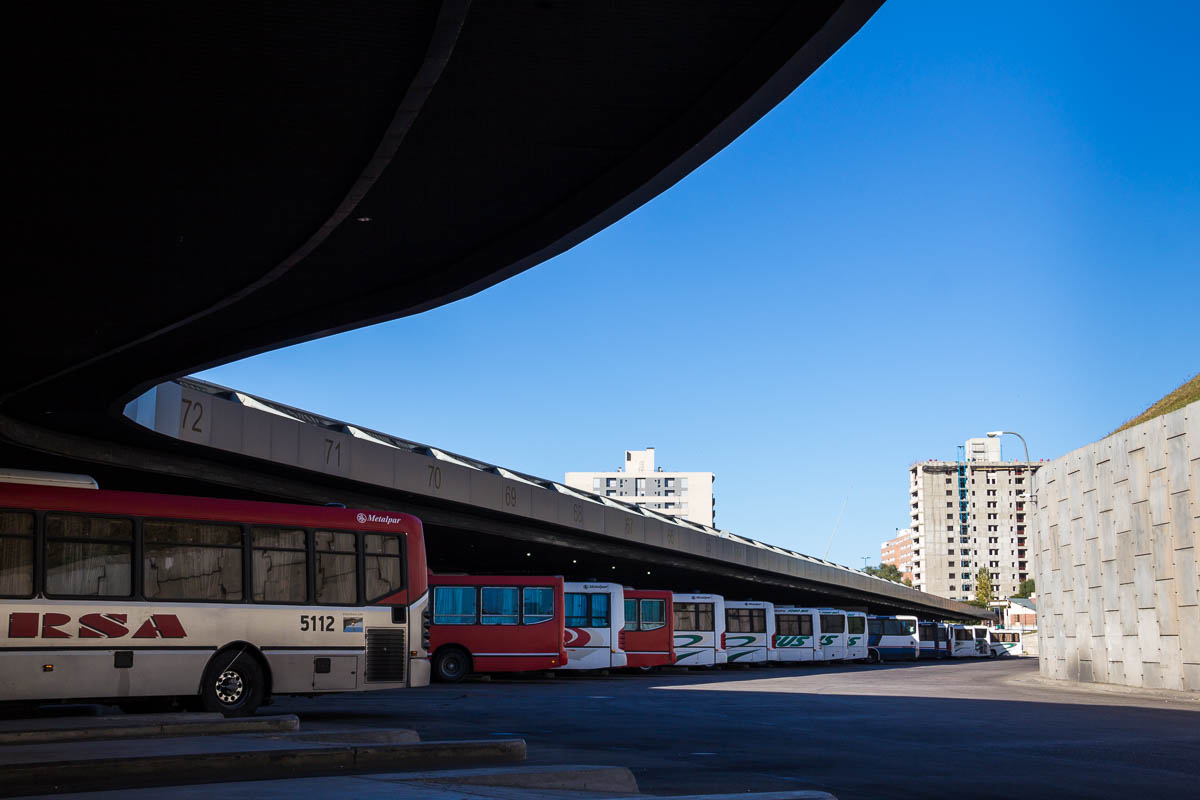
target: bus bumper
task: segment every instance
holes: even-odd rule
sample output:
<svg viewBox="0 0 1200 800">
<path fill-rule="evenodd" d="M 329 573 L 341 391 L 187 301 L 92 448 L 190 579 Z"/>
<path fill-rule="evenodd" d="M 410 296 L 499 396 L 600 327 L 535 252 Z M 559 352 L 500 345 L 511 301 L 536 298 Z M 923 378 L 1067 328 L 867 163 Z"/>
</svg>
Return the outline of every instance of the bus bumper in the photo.
<svg viewBox="0 0 1200 800">
<path fill-rule="evenodd" d="M 409 686 L 413 688 L 429 686 L 431 679 L 431 661 L 427 658 L 412 658 L 410 662 Z"/>
</svg>

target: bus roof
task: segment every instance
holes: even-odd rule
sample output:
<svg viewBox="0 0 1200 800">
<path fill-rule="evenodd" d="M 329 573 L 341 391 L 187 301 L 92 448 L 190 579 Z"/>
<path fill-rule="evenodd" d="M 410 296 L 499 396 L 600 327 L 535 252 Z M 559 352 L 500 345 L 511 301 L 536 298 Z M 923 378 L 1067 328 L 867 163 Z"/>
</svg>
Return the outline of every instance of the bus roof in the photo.
<svg viewBox="0 0 1200 800">
<path fill-rule="evenodd" d="M 97 490 L 0 482 L 0 503 L 10 507 L 21 507 L 30 509 L 140 516 L 151 516 L 258 524 L 284 524 L 388 532 L 418 532 L 422 530 L 420 520 L 413 515 L 392 511 L 370 511 L 324 506 L 107 490 Z"/>
<path fill-rule="evenodd" d="M 0 483 L 6 483 L 92 489 L 98 489 L 99 485 L 93 477 L 83 474 L 63 473 L 7 468 L 0 468 Z"/>
<path fill-rule="evenodd" d="M 563 576 L 485 575 L 445 575 L 430 573 L 429 582 L 431 586 L 450 586 L 459 585 L 471 586 L 478 585 L 501 586 L 564 586 Z"/>
</svg>

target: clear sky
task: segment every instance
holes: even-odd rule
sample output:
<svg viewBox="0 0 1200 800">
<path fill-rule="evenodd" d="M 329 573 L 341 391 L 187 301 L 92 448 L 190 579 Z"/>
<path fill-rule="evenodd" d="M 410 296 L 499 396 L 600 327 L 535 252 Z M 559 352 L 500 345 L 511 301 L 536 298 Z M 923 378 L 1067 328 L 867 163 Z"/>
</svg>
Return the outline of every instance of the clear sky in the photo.
<svg viewBox="0 0 1200 800">
<path fill-rule="evenodd" d="M 857 567 L 908 521 L 907 468 L 915 459 L 953 458 L 964 439 L 999 427 L 1024 433 L 1034 459 L 1056 457 L 1105 435 L 1200 369 L 1200 6 L 1190 3 L 976 3 L 893 0 L 796 92 L 738 140 L 667 193 L 573 250 L 473 297 L 424 314 L 264 355 L 202 373 L 209 380 L 533 474 L 562 481 L 565 471 L 616 469 L 626 449 L 654 446 L 664 468 L 715 472 L 718 527 L 821 556 L 846 502 L 829 558 Z M 1004 456 L 1020 456 L 1019 441 L 1006 436 Z"/>
</svg>

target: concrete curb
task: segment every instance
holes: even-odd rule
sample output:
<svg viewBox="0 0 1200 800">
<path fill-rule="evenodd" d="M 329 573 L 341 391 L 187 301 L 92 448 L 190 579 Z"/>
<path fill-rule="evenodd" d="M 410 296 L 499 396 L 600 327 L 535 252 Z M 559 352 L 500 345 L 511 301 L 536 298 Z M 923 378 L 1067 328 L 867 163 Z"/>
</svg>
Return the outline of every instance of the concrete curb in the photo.
<svg viewBox="0 0 1200 800">
<path fill-rule="evenodd" d="M 837 800 L 836 796 L 826 792 L 817 790 L 787 790 L 774 792 L 710 794 L 702 795 L 682 795 L 660 796 L 660 800 Z M 598 798 L 595 800 L 624 800 L 621 798 Z"/>
<path fill-rule="evenodd" d="M 521 762 L 527 754 L 523 739 L 446 741 L 388 745 L 316 747 L 150 756 L 118 759 L 105 758 L 49 763 L 26 763 L 0 766 L 0 797 L 147 786 L 317 776 L 384 771 L 400 771 L 454 766 Z"/>
<path fill-rule="evenodd" d="M 271 732 L 289 732 L 299 729 L 299 719 L 294 715 L 285 715 L 241 718 L 228 718 L 215 714 L 135 715 L 83 718 L 63 718 L 15 721 L 0 727 L 0 744 L 38 744 L 90 740 Z"/>
<path fill-rule="evenodd" d="M 639 789 L 632 771 L 626 767 L 601 765 L 549 765 L 545 766 L 525 766 L 512 768 L 452 770 L 413 774 L 405 778 L 414 782 L 522 788 L 548 790 L 562 790 L 637 794 Z"/>
<path fill-rule="evenodd" d="M 1200 691 L 1146 688 L 1096 682 L 1081 682 L 1046 678 L 1039 675 L 1026 678 L 1013 679 L 1007 682 L 1015 685 L 1024 684 L 1035 684 L 1046 687 L 1050 687 L 1064 691 L 1084 694 L 1117 696 L 1145 700 L 1161 700 L 1185 703 L 1200 703 Z"/>
</svg>

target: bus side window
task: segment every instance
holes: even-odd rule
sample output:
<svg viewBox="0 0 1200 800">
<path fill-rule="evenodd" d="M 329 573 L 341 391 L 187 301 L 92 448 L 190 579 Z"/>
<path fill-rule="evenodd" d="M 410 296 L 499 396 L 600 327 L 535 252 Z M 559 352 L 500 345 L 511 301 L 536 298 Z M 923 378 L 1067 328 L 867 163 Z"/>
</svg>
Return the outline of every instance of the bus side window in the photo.
<svg viewBox="0 0 1200 800">
<path fill-rule="evenodd" d="M 477 600 L 475 587 L 444 586 L 435 588 L 433 592 L 433 624 L 469 625 L 476 624 L 477 618 Z"/>
<path fill-rule="evenodd" d="M 395 535 L 373 534 L 363 534 L 364 557 L 365 597 L 366 602 L 372 602 L 396 593 L 405 588 L 405 579 L 403 567 L 401 539 Z"/>
<path fill-rule="evenodd" d="M 34 578 L 34 517 L 32 513 L 12 511 L 0 511 L 0 596 L 9 597 L 28 597 L 33 594 Z"/>
<path fill-rule="evenodd" d="M 629 631 L 638 629 L 637 609 L 638 605 L 637 600 L 633 599 L 626 599 L 624 602 L 624 613 L 625 619 L 624 630 Z"/>
<path fill-rule="evenodd" d="M 641 617 L 640 622 L 639 629 L 645 631 L 658 629 L 665 626 L 665 600 L 643 599 L 640 604 Z"/>
<path fill-rule="evenodd" d="M 301 529 L 285 529 L 256 527 L 251 529 L 252 550 L 252 597 L 255 602 L 270 603 L 303 603 L 307 601 L 307 533 Z"/>
<path fill-rule="evenodd" d="M 693 603 L 676 603 L 674 606 L 674 627 L 676 631 L 687 630 L 698 630 L 697 610 L 697 604 Z"/>
<path fill-rule="evenodd" d="M 589 618 L 588 613 L 588 595 L 582 593 L 570 592 L 565 594 L 565 627 L 587 627 Z"/>
<path fill-rule="evenodd" d="M 590 627 L 601 628 L 605 628 L 610 627 L 609 600 L 609 594 L 593 594 L 589 596 L 590 600 L 589 619 L 590 617 Z"/>
<path fill-rule="evenodd" d="M 46 593 L 53 595 L 110 597 L 128 597 L 132 595 L 132 575 L 133 525 L 131 520 L 57 513 L 49 513 L 45 519 L 46 541 L 45 545 Z"/>
<path fill-rule="evenodd" d="M 514 587 L 485 587 L 481 588 L 481 609 L 480 622 L 484 625 L 518 625 L 518 589 Z"/>
<path fill-rule="evenodd" d="M 317 604 L 336 605 L 357 605 L 357 536 L 352 533 L 322 530 L 316 530 L 314 534 L 314 546 L 316 553 L 315 575 L 316 599 Z"/>
<path fill-rule="evenodd" d="M 212 601 L 238 601 L 243 599 L 242 572 L 243 534 L 241 525 L 185 520 L 146 519 L 143 523 L 143 593 L 146 599 Z"/>
<path fill-rule="evenodd" d="M 726 617 L 726 628 L 728 633 L 740 633 L 753 632 L 752 609 L 730 608 L 727 607 L 725 611 Z"/>
<path fill-rule="evenodd" d="M 535 624 L 551 620 L 554 615 L 554 590 L 550 587 L 527 587 L 522 590 L 523 596 L 523 624 Z"/>
</svg>

